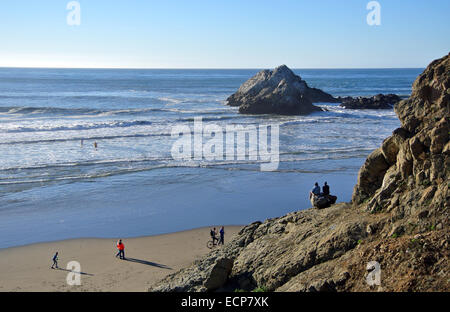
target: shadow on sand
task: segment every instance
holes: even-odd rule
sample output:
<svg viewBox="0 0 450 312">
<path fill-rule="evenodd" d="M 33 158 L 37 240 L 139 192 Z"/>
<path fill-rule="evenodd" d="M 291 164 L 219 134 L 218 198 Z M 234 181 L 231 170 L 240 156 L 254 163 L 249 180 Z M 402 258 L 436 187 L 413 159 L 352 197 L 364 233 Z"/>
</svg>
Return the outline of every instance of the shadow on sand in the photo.
<svg viewBox="0 0 450 312">
<path fill-rule="evenodd" d="M 65 269 L 61 268 L 56 268 L 56 270 L 64 271 L 69 272 L 71 272 L 77 274 L 89 276 L 94 276 L 94 274 L 87 273 L 83 272 L 79 272 Z"/>
<path fill-rule="evenodd" d="M 159 268 L 171 270 L 173 269 L 165 265 L 152 262 L 149 261 L 132 258 L 125 258 L 124 261 L 126 261 L 143 264 L 146 265 L 153 266 Z"/>
</svg>

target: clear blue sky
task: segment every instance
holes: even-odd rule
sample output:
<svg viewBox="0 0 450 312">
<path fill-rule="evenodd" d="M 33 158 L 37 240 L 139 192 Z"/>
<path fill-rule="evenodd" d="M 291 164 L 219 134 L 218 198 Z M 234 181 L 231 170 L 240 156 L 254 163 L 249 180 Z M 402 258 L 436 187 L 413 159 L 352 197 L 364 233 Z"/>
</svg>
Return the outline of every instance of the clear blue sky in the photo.
<svg viewBox="0 0 450 312">
<path fill-rule="evenodd" d="M 1 0 L 0 5 L 0 66 L 39 67 L 116 67 L 139 68 L 268 68 L 283 64 L 296 68 L 323 68 L 424 67 L 432 60 L 448 53 L 450 49 L 450 0 L 379 0 L 381 7 L 381 26 L 369 26 L 366 22 L 368 0 L 360 0 L 157 0 L 79 0 L 81 7 L 81 26 L 68 26 L 66 22 L 68 0 Z"/>
</svg>

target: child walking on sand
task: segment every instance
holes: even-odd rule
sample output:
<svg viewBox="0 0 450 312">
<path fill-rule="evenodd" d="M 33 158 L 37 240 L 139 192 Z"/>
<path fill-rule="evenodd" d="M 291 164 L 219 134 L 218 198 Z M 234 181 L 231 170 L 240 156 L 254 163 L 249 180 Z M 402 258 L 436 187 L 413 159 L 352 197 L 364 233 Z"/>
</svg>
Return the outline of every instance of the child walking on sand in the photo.
<svg viewBox="0 0 450 312">
<path fill-rule="evenodd" d="M 58 252 L 56 252 L 53 258 L 52 257 L 53 263 L 51 267 L 51 269 L 56 269 L 54 268 L 58 269 L 59 268 L 58 265 Z"/>
</svg>

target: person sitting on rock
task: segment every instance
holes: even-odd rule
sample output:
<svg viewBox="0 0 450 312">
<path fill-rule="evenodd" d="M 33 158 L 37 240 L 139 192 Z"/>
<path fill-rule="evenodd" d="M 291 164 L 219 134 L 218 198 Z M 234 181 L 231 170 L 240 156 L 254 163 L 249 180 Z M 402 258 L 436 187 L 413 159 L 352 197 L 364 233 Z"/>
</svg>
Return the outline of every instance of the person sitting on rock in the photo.
<svg viewBox="0 0 450 312">
<path fill-rule="evenodd" d="M 328 184 L 326 183 L 328 182 L 325 182 L 323 187 L 322 188 L 322 193 L 325 197 L 326 196 L 330 195 L 330 189 Z"/>
<path fill-rule="evenodd" d="M 310 199 L 313 195 L 320 196 L 320 188 L 317 182 L 316 181 L 315 186 L 310 192 Z"/>
</svg>

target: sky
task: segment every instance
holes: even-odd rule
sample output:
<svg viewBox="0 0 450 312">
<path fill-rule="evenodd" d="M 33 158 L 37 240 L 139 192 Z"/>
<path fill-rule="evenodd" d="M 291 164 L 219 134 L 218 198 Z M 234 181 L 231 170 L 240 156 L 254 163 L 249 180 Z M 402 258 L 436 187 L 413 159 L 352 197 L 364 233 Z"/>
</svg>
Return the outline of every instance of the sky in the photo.
<svg viewBox="0 0 450 312">
<path fill-rule="evenodd" d="M 67 16 L 75 11 L 67 9 L 68 0 L 0 0 L 0 67 L 57 67 L 98 68 L 270 68 L 283 64 L 293 68 L 423 68 L 433 60 L 450 53 L 450 0 L 380 0 L 380 25 L 368 25 L 367 16 L 372 10 L 367 9 L 368 0 L 158 0 L 79 0 L 80 10 L 80 25 L 68 25 Z"/>
</svg>

